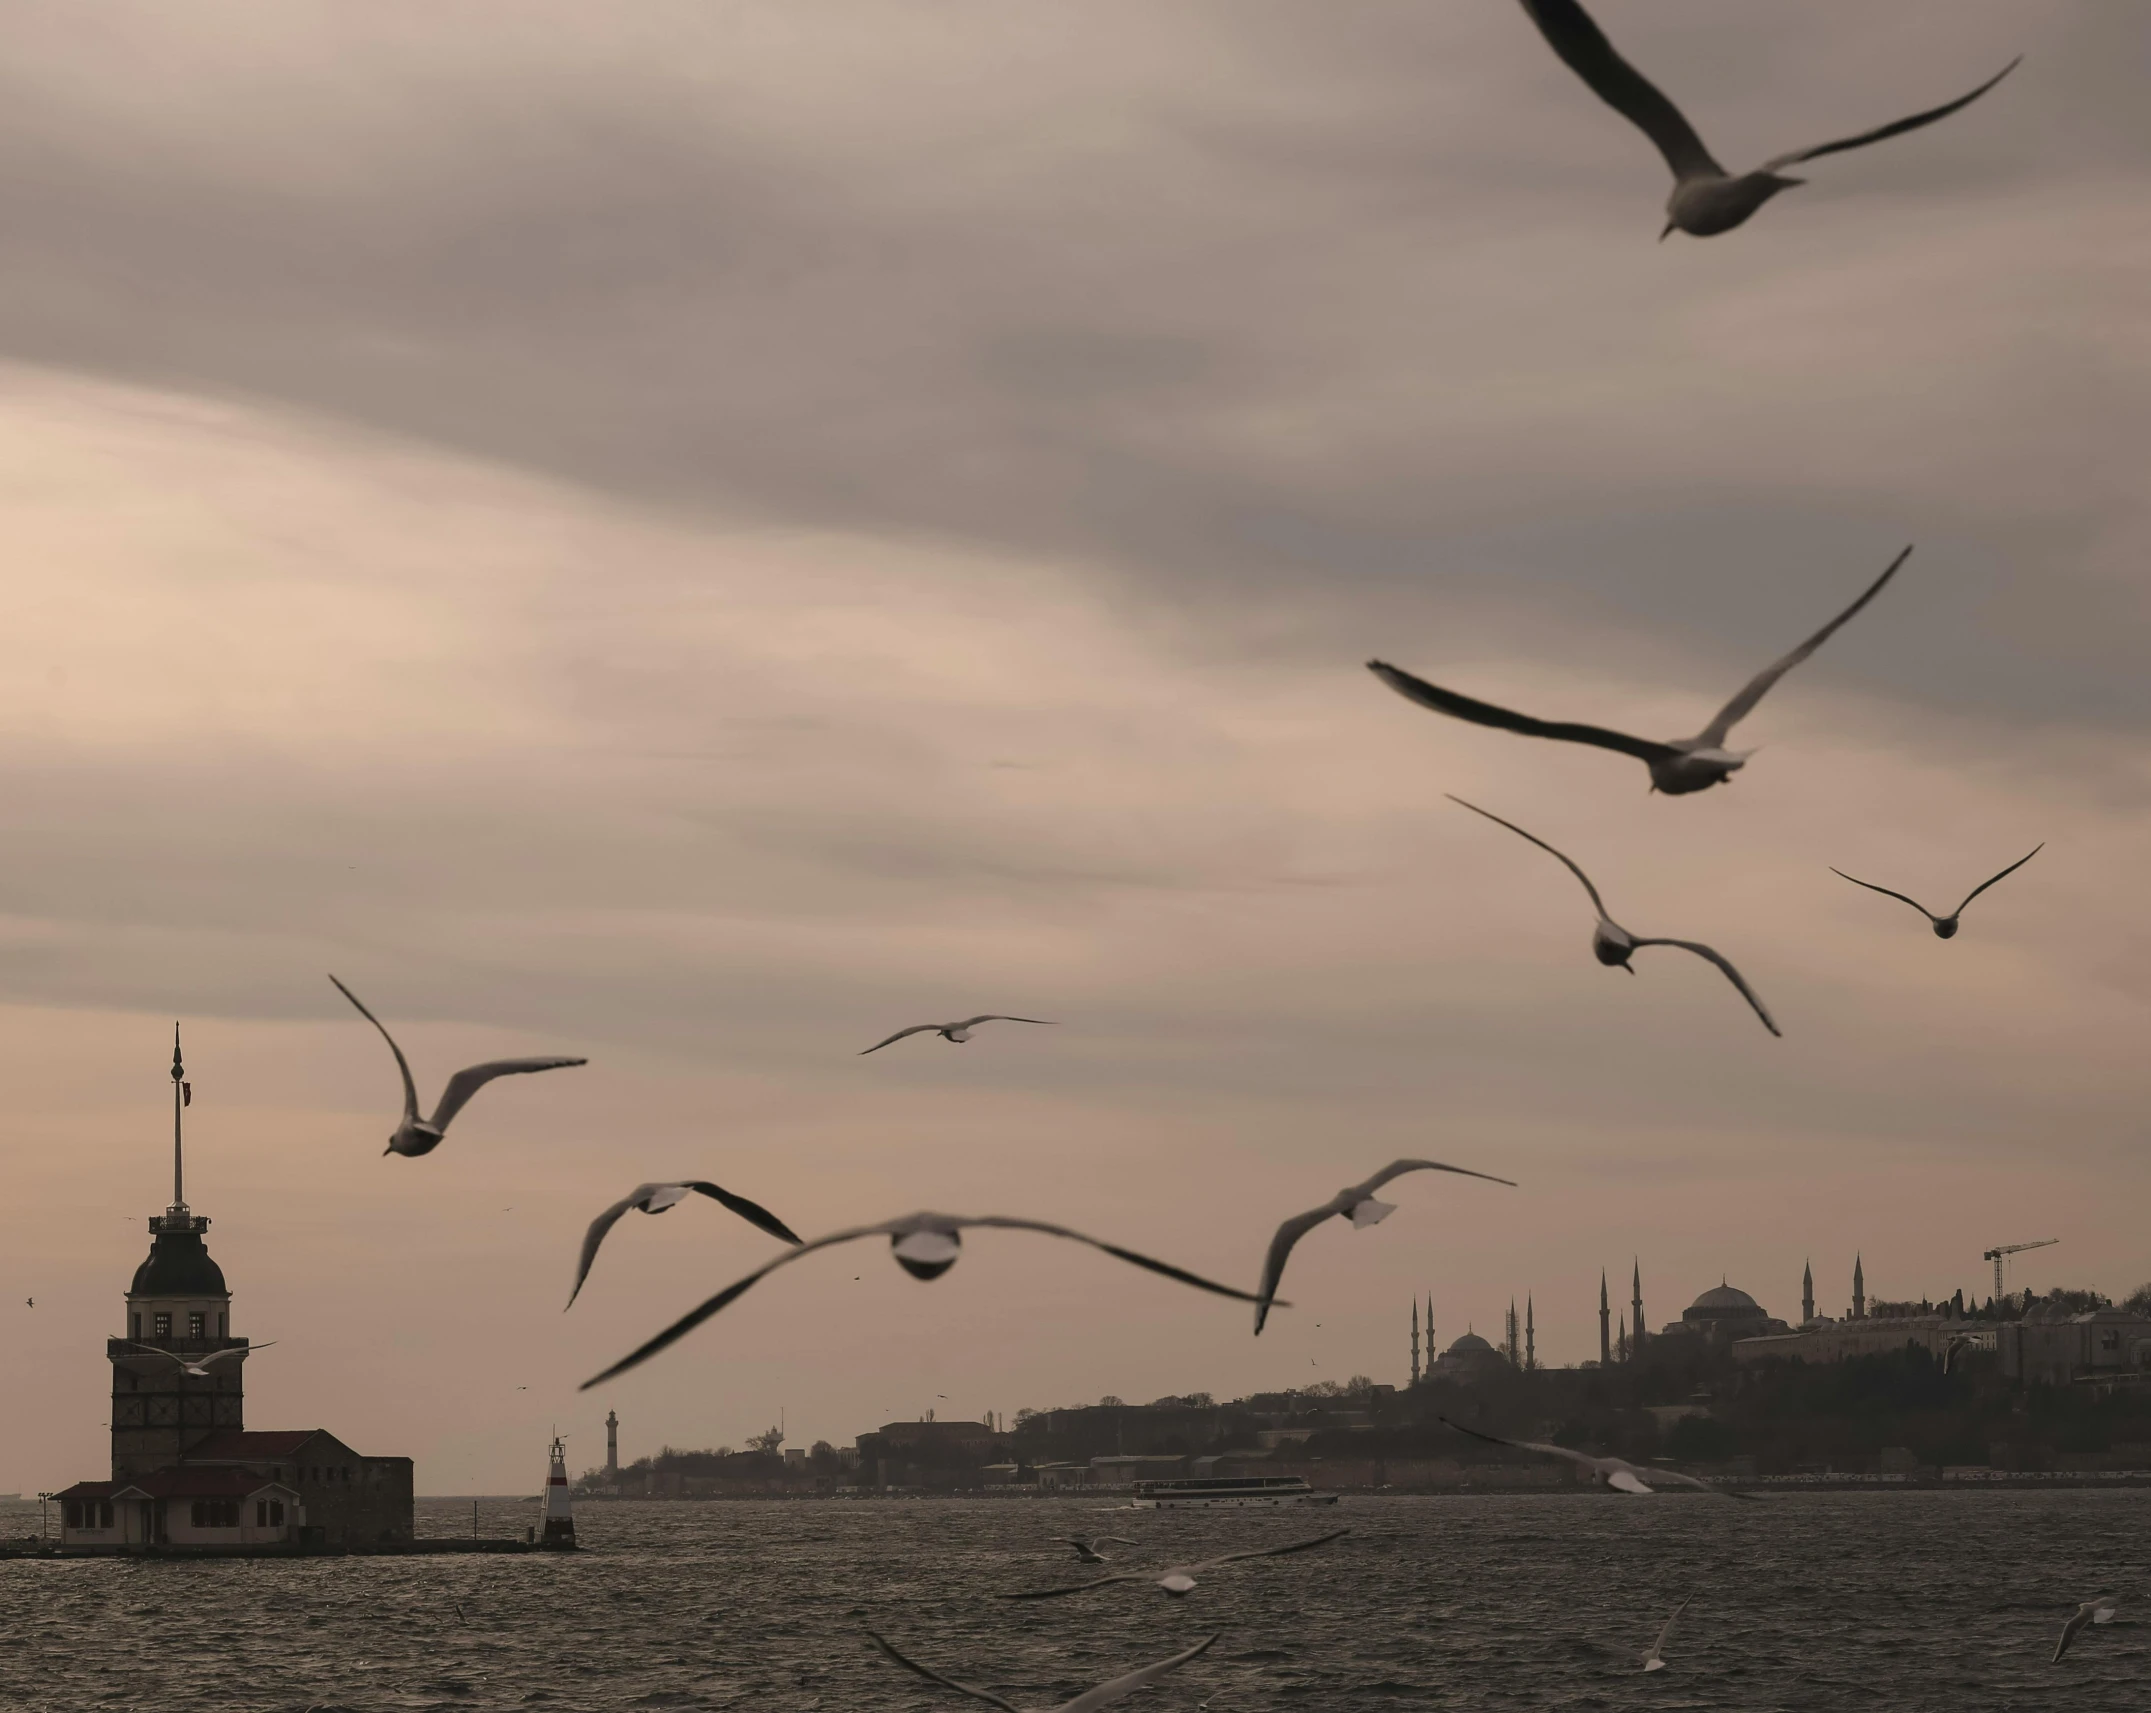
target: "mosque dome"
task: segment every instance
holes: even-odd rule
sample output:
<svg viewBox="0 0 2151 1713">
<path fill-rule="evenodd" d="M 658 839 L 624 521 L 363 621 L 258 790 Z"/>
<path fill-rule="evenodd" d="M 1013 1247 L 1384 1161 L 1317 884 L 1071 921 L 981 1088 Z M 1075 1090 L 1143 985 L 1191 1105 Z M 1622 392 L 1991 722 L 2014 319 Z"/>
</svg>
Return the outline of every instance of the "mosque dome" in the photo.
<svg viewBox="0 0 2151 1713">
<path fill-rule="evenodd" d="M 1687 1321 L 1765 1320 L 1769 1318 L 1766 1312 L 1748 1293 L 1724 1283 L 1701 1294 L 1681 1317 Z"/>
<path fill-rule="evenodd" d="M 1493 1346 L 1489 1342 L 1473 1333 L 1467 1332 L 1448 1347 L 1447 1355 L 1463 1355 L 1483 1353 L 1494 1354 Z"/>
<path fill-rule="evenodd" d="M 173 1297 L 180 1298 L 229 1297 L 230 1293 L 220 1268 L 207 1252 L 201 1229 L 209 1222 L 200 1218 L 191 1228 L 171 1229 L 158 1220 L 150 1254 L 138 1268 L 128 1293 L 130 1297 Z"/>
</svg>

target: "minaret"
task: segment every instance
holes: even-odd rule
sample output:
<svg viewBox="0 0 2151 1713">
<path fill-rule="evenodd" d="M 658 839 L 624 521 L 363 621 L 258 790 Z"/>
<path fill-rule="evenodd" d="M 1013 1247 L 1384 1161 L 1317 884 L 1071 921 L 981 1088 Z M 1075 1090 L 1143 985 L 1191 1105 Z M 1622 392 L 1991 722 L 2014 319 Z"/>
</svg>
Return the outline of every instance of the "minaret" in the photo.
<svg viewBox="0 0 2151 1713">
<path fill-rule="evenodd" d="M 1864 1280 L 1861 1258 L 1856 1254 L 1855 1270 L 1853 1280 L 1852 1318 L 1856 1320 L 1865 1318 L 1865 1303 Z"/>
<path fill-rule="evenodd" d="M 1616 1347 L 1616 1359 L 1624 1364 L 1628 1360 L 1630 1352 L 1630 1344 L 1628 1335 L 1625 1311 L 1620 1318 Z"/>
<path fill-rule="evenodd" d="M 618 1420 L 616 1412 L 609 1410 L 606 1421 L 607 1435 L 607 1459 L 606 1468 L 609 1476 L 616 1477 L 619 1473 L 617 1439 Z"/>
<path fill-rule="evenodd" d="M 1420 1325 L 1417 1299 L 1415 1299 L 1412 1306 L 1411 1339 L 1411 1383 L 1414 1387 L 1419 1384 L 1421 1376 L 1420 1351 Z"/>
<path fill-rule="evenodd" d="M 174 1194 L 165 1215 L 150 1218 L 151 1248 L 126 1292 L 126 1336 L 108 1340 L 107 1355 L 114 1369 L 110 1423 L 113 1479 L 124 1481 L 177 1463 L 189 1449 L 217 1431 L 243 1429 L 243 1366 L 248 1341 L 229 1335 L 230 1294 L 218 1265 L 208 1255 L 203 1236 L 210 1221 L 191 1212 L 183 1196 L 183 1115 L 192 1100 L 176 1027 L 171 1073 L 174 1107 Z M 240 1353 L 217 1360 L 207 1377 L 189 1376 L 172 1357 L 181 1354 L 197 1362 L 230 1349 Z"/>
<path fill-rule="evenodd" d="M 1424 1322 L 1424 1331 L 1426 1359 L 1425 1372 L 1429 1378 L 1436 1359 L 1435 1342 L 1435 1329 L 1431 1293 L 1427 1295 Z"/>
<path fill-rule="evenodd" d="M 1815 1319 L 1811 1261 L 1804 1266 L 1802 1304 L 1803 1324 L 1810 1323 Z"/>
<path fill-rule="evenodd" d="M 1535 1354 L 1535 1331 L 1533 1313 L 1533 1300 L 1527 1292 L 1527 1299 L 1525 1321 L 1525 1343 L 1524 1366 L 1527 1370 L 1536 1370 L 1537 1366 Z"/>
<path fill-rule="evenodd" d="M 1602 1268 L 1601 1294 L 1598 1316 L 1600 1323 L 1600 1367 L 1604 1368 L 1610 1365 L 1612 1358 L 1610 1337 L 1609 1298 L 1606 1274 Z"/>
<path fill-rule="evenodd" d="M 1631 1353 L 1639 1356 L 1645 1340 L 1643 1303 L 1640 1286 L 1640 1265 L 1638 1260 L 1634 1267 L 1631 1329 L 1632 1333 L 1631 1344 Z"/>
<path fill-rule="evenodd" d="M 1521 1367 L 1521 1359 L 1518 1321 L 1513 1299 L 1506 1312 L 1504 1352 L 1512 1367 Z"/>
</svg>

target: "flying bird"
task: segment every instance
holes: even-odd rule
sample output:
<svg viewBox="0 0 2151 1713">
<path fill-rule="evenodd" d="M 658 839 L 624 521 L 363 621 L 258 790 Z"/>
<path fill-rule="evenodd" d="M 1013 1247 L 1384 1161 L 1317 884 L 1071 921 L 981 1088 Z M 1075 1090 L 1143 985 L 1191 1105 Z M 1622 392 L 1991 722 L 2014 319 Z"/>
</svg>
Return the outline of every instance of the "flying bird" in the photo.
<svg viewBox="0 0 2151 1713">
<path fill-rule="evenodd" d="M 1118 1544 L 1134 1546 L 1136 1542 L 1120 1537 L 1099 1537 L 1076 1536 L 1072 1537 L 1053 1537 L 1058 1543 L 1071 1545 L 1074 1549 L 1079 1562 L 1087 1564 L 1098 1564 L 1110 1561 L 1106 1557 L 1095 1550 L 1101 1544 Z"/>
<path fill-rule="evenodd" d="M 1200 1575 L 1227 1564 L 1253 1559 L 1288 1554 L 1319 1547 L 1350 1532 L 1349 1526 L 1314 1537 L 1271 1547 L 1224 1554 L 1204 1560 L 1170 1567 L 1163 1572 L 1141 1571 L 1117 1573 L 1081 1584 L 1001 1595 L 1003 1599 L 1032 1600 L 1075 1594 L 1115 1584 L 1150 1581 L 1169 1596 L 1182 1598 L 1196 1587 Z"/>
<path fill-rule="evenodd" d="M 1690 794 L 1727 781 L 1755 751 L 1732 751 L 1724 747 L 1732 727 L 1748 715 L 1780 677 L 1804 661 L 1884 587 L 1913 550 L 1908 546 L 1852 604 L 1785 656 L 1757 675 L 1694 737 L 1659 742 L 1587 724 L 1546 721 L 1460 695 L 1379 660 L 1368 661 L 1368 669 L 1400 695 L 1440 713 L 1524 735 L 1589 744 L 1634 756 L 1647 765 L 1654 791 L 1670 795 Z"/>
<path fill-rule="evenodd" d="M 1395 1205 L 1376 1200 L 1374 1192 L 1398 1176 L 1418 1170 L 1434 1170 L 1470 1176 L 1515 1187 L 1513 1181 L 1435 1161 L 1406 1159 L 1395 1161 L 1361 1183 L 1339 1191 L 1328 1203 L 1282 1222 L 1273 1236 L 1266 1256 L 1255 1311 L 1254 1332 L 1259 1336 L 1289 1256 L 1299 1240 L 1315 1227 L 1336 1216 L 1347 1215 L 1356 1229 L 1376 1224 L 1396 1209 Z"/>
<path fill-rule="evenodd" d="M 1666 1663 L 1663 1656 L 1663 1650 L 1674 1628 L 1675 1624 L 1693 1596 L 1683 1599 L 1667 1619 L 1651 1649 L 1644 1659 L 1642 1669 L 1645 1673 L 1665 1669 Z"/>
<path fill-rule="evenodd" d="M 955 1044 L 966 1043 L 976 1027 L 988 1021 L 1015 1021 L 1053 1027 L 1053 1020 L 1043 1020 L 999 1014 L 982 1014 L 967 1019 L 938 1024 L 920 1024 L 900 1030 L 869 1048 L 862 1050 L 858 1056 L 865 1056 L 909 1036 L 924 1033 L 934 1033 Z"/>
<path fill-rule="evenodd" d="M 1861 880 L 1833 867 L 1831 871 L 1855 884 L 1907 903 L 1929 919 L 1936 937 L 1943 939 L 1955 937 L 1962 912 L 1977 896 L 2031 860 L 2043 847 L 2043 841 L 2034 850 L 1979 885 L 1946 917 L 1936 916 L 1915 900 L 1901 893 Z"/>
<path fill-rule="evenodd" d="M 2058 1663 L 2078 1634 L 2088 1623 L 2105 1624 L 2113 1621 L 2116 1608 L 2114 1596 L 2098 1596 L 2080 1604 L 2075 1614 L 2068 1619 L 2061 1631 L 2051 1663 Z"/>
<path fill-rule="evenodd" d="M 1252 1303 L 1254 1295 L 1056 1224 L 1013 1217 L 989 1216 L 973 1217 L 921 1212 L 877 1224 L 840 1231 L 789 1249 L 715 1295 L 579 1388 L 587 1389 L 628 1370 L 654 1356 L 732 1303 L 775 1270 L 815 1251 L 862 1238 L 887 1235 L 897 1262 L 916 1279 L 931 1280 L 946 1272 L 960 1256 L 962 1229 L 979 1228 L 1031 1231 L 1084 1243 L 1122 1260 L 1208 1292 Z"/>
<path fill-rule="evenodd" d="M 1452 795 L 1449 799 L 1507 828 L 1560 860 L 1580 880 L 1599 914 L 1593 937 L 1593 953 L 1603 965 L 1630 968 L 1629 960 L 1637 949 L 1657 945 L 1686 949 L 1718 967 L 1745 998 L 1773 1037 L 1783 1034 L 1764 1005 L 1730 961 L 1705 944 L 1672 938 L 1634 936 L 1610 918 L 1596 889 L 1578 865 L 1554 847 L 1500 817 Z"/>
<path fill-rule="evenodd" d="M 1444 1424 L 1466 1435 L 1497 1445 L 1563 1459 L 1586 1470 L 1597 1484 L 1629 1495 L 1654 1495 L 1653 1481 L 1685 1486 L 1732 1499 L 1757 1500 L 1759 1496 L 1721 1487 L 1692 1476 L 1660 1468 L 1642 1469 L 1618 1457 L 1595 1457 L 1551 1443 L 1513 1441 L 1479 1432 L 1444 1417 L 1438 1417 Z"/>
<path fill-rule="evenodd" d="M 1779 176 L 1782 168 L 1882 141 L 1929 125 L 1962 109 L 1999 83 L 2022 60 L 2020 56 L 1987 81 L 1955 100 L 1852 136 L 1774 156 L 1749 173 L 1729 174 L 1712 156 L 1692 126 L 1667 97 L 1620 56 L 1577 0 L 1523 0 L 1524 8 L 1555 52 L 1602 100 L 1643 131 L 1664 157 L 1676 181 L 1666 203 L 1667 220 L 1660 241 L 1677 229 L 1702 238 L 1739 227 L 1773 196 L 1806 180 Z"/>
<path fill-rule="evenodd" d="M 1021 1709 L 999 1696 L 959 1682 L 904 1656 L 884 1638 L 870 1630 L 866 1632 L 887 1657 L 909 1671 L 959 1693 L 995 1706 L 1005 1713 L 1090 1713 L 1120 1700 L 1206 1651 L 1218 1637 L 1214 1633 L 1179 1653 L 1097 1686 L 1052 1709 Z"/>
<path fill-rule="evenodd" d="M 186 1375 L 203 1378 L 213 1378 L 216 1367 L 219 1363 L 244 1357 L 251 1352 L 267 1348 L 278 1342 L 273 1340 L 244 1346 L 233 1346 L 196 1359 L 157 1346 L 130 1342 L 132 1348 L 143 1353 L 165 1357 L 174 1361 Z"/>
<path fill-rule="evenodd" d="M 1973 1341 L 1968 1336 L 1952 1336 L 1945 1342 L 1941 1362 L 1941 1371 L 1946 1377 L 1953 1371 L 1958 1355 L 1962 1350 L 1971 1347 Z"/>
<path fill-rule="evenodd" d="M 333 973 L 328 977 L 350 1002 L 379 1031 L 394 1055 L 404 1086 L 404 1113 L 384 1152 L 413 1157 L 425 1155 L 439 1145 L 450 1122 L 485 1084 L 501 1076 L 581 1066 L 589 1062 L 583 1057 L 546 1056 L 493 1061 L 459 1070 L 450 1078 L 430 1119 L 420 1119 L 417 1092 L 408 1063 L 398 1044 L 376 1016 Z"/>
<path fill-rule="evenodd" d="M 795 1246 L 803 1241 L 775 1215 L 750 1200 L 737 1196 L 710 1182 L 695 1179 L 641 1184 L 627 1197 L 607 1208 L 592 1221 L 583 1240 L 575 1281 L 566 1307 L 571 1307 L 608 1232 L 632 1208 L 654 1216 L 670 1209 L 695 1192 L 707 1196 L 763 1231 Z"/>
</svg>

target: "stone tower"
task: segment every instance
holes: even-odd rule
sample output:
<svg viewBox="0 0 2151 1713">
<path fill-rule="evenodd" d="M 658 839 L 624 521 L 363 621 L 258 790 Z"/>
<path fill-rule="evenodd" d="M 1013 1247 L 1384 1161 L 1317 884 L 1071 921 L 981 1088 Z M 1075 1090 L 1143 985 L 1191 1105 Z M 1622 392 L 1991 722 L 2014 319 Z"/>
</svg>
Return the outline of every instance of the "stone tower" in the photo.
<svg viewBox="0 0 2151 1713">
<path fill-rule="evenodd" d="M 1811 1323 L 1815 1318 L 1811 1261 L 1804 1266 L 1802 1304 L 1802 1316 L 1803 1324 Z"/>
<path fill-rule="evenodd" d="M 1598 1314 L 1600 1325 L 1600 1368 L 1608 1367 L 1612 1360 L 1608 1288 L 1606 1276 L 1602 1268 L 1601 1296 Z"/>
<path fill-rule="evenodd" d="M 214 1431 L 243 1429 L 243 1366 L 248 1342 L 229 1334 L 230 1294 L 219 1267 L 207 1252 L 204 1236 L 210 1220 L 189 1210 L 183 1190 L 182 1113 L 191 1100 L 176 1029 L 171 1073 L 174 1105 L 174 1195 L 164 1215 L 150 1217 L 151 1250 L 136 1272 L 125 1297 L 126 1335 L 107 1342 L 114 1377 L 110 1418 L 113 1480 L 129 1480 L 171 1465 Z M 207 1376 L 188 1375 L 179 1359 L 198 1364 L 215 1357 Z"/>
</svg>

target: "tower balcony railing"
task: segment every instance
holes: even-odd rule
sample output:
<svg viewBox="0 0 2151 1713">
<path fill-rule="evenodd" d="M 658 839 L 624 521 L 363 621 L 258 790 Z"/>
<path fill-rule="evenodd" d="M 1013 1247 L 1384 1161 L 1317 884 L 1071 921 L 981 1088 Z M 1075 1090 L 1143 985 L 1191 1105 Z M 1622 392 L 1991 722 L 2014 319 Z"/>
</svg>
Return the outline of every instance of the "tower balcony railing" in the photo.
<svg viewBox="0 0 2151 1713">
<path fill-rule="evenodd" d="M 243 1337 L 205 1335 L 197 1338 L 174 1334 L 160 1337 L 146 1335 L 140 1339 L 116 1337 L 108 1338 L 108 1359 L 138 1352 L 142 1347 L 190 1356 L 197 1356 L 227 1349 L 250 1347 L 250 1339 Z"/>
</svg>

